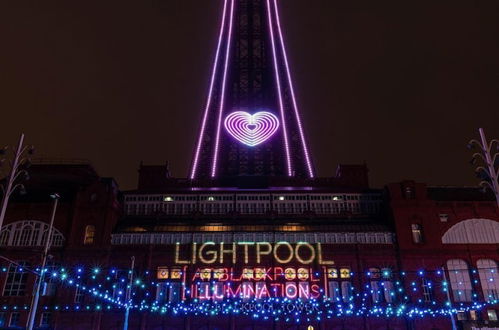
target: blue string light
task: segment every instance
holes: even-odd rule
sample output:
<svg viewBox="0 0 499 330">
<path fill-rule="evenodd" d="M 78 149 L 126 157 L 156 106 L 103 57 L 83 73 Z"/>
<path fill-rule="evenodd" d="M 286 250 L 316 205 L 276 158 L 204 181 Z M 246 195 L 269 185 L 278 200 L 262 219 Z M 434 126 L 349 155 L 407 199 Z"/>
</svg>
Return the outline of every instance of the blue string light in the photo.
<svg viewBox="0 0 499 330">
<path fill-rule="evenodd" d="M 230 298 L 205 300 L 194 298 L 181 299 L 176 291 L 171 298 L 162 292 L 158 292 L 158 286 L 165 285 L 170 291 L 173 287 L 173 281 L 162 282 L 153 277 L 154 271 L 146 271 L 136 275 L 131 287 L 132 292 L 130 301 L 125 301 L 125 290 L 130 286 L 128 276 L 132 272 L 128 270 L 94 268 L 85 273 L 85 267 L 79 266 L 72 271 L 62 268 L 58 270 L 50 269 L 51 279 L 69 287 L 73 287 L 90 296 L 99 299 L 99 304 L 44 305 L 43 310 L 82 311 L 113 311 L 129 307 L 137 311 L 163 314 L 211 316 L 233 314 L 250 316 L 257 319 L 295 322 L 326 319 L 348 316 L 387 317 L 426 317 L 447 316 L 465 311 L 477 310 L 499 303 L 496 298 L 489 296 L 487 301 L 478 301 L 479 296 L 475 291 L 472 295 L 473 302 L 455 302 L 453 306 L 450 301 L 407 296 L 403 280 L 407 280 L 410 292 L 421 292 L 419 281 L 430 290 L 439 284 L 445 294 L 449 289 L 449 282 L 444 280 L 442 271 L 420 270 L 416 272 L 385 270 L 380 273 L 382 277 L 375 278 L 376 273 L 371 271 L 365 273 L 367 283 L 358 290 L 352 285 L 348 290 L 348 295 L 342 296 L 340 290 L 336 288 L 336 298 L 302 299 L 291 299 L 284 297 L 268 297 L 260 299 Z M 29 306 L 3 305 L 0 310 L 28 310 Z M 495 270 L 491 269 L 487 282 L 494 282 Z M 182 284 L 186 295 L 190 294 L 190 288 Z M 349 281 L 353 280 L 354 273 L 350 272 Z M 195 285 L 207 282 L 197 281 Z M 472 283 L 479 283 L 476 278 Z M 5 267 L 0 271 L 7 272 Z M 19 271 L 27 270 L 19 267 Z M 43 272 L 50 271 L 44 268 Z"/>
</svg>

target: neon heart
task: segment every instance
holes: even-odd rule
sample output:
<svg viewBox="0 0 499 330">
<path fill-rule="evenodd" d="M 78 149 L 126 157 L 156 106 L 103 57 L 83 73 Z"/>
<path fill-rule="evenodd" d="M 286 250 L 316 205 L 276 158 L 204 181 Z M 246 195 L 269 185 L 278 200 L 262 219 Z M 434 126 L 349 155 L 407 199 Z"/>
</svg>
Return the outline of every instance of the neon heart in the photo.
<svg viewBox="0 0 499 330">
<path fill-rule="evenodd" d="M 229 134 L 240 142 L 249 146 L 256 146 L 268 140 L 278 129 L 280 124 L 278 118 L 273 114 L 269 112 L 263 111 L 252 114 L 242 111 L 237 111 L 232 113 L 231 113 L 225 118 L 224 125 Z"/>
</svg>

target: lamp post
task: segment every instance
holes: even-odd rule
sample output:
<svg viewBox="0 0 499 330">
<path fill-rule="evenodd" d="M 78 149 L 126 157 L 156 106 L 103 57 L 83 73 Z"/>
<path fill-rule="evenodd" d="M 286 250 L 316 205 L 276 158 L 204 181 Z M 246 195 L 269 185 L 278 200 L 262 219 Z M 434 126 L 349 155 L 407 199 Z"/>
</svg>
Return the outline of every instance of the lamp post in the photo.
<svg viewBox="0 0 499 330">
<path fill-rule="evenodd" d="M 48 254 L 51 244 L 52 234 L 54 221 L 57 208 L 60 197 L 56 192 L 50 196 L 53 200 L 53 204 L 51 218 L 44 249 L 42 263 L 40 271 L 36 285 L 36 287 L 32 301 L 28 321 L 27 330 L 33 330 L 40 294 L 41 285 L 42 285 L 45 273 L 45 268 L 47 260 Z"/>
<path fill-rule="evenodd" d="M 4 185 L 0 185 L 2 192 L 2 201 L 0 211 L 0 230 L 1 230 L 3 223 L 9 199 L 12 193 L 18 188 L 24 190 L 24 185 L 21 183 L 16 183 L 22 174 L 27 178 L 29 173 L 24 169 L 19 170 L 21 166 L 27 164 L 29 161 L 29 155 L 32 155 L 34 150 L 33 146 L 24 146 L 24 134 L 21 134 L 19 139 L 17 148 L 14 152 L 14 159 L 10 163 L 10 170 L 7 178 Z M 7 146 L 0 151 L 2 155 L 5 155 L 7 148 Z M 0 165 L 6 160 L 1 158 Z"/>
<path fill-rule="evenodd" d="M 496 138 L 489 142 L 487 141 L 483 128 L 479 128 L 481 140 L 480 142 L 474 139 L 468 143 L 468 148 L 471 149 L 478 147 L 479 151 L 473 154 L 471 164 L 475 165 L 479 160 L 483 164 L 476 167 L 477 176 L 483 180 L 478 184 L 485 189 L 490 188 L 495 195 L 497 204 L 499 208 L 499 151 L 499 142 Z M 496 148 L 493 150 L 494 144 Z"/>
<path fill-rule="evenodd" d="M 451 321 L 452 330 L 457 330 L 457 326 L 455 317 L 454 316 L 451 298 L 449 288 L 449 284 L 447 281 L 446 271 L 445 267 L 442 267 L 442 271 L 444 282 L 444 286 L 446 290 L 446 295 L 448 300 L 449 314 Z"/>
<path fill-rule="evenodd" d="M 128 275 L 129 282 L 127 286 L 126 294 L 125 317 L 124 321 L 123 330 L 128 330 L 129 320 L 129 316 L 131 300 L 131 296 L 133 283 L 133 276 L 135 264 L 135 258 L 133 255 L 131 258 L 131 269 L 129 272 L 129 277 Z"/>
</svg>

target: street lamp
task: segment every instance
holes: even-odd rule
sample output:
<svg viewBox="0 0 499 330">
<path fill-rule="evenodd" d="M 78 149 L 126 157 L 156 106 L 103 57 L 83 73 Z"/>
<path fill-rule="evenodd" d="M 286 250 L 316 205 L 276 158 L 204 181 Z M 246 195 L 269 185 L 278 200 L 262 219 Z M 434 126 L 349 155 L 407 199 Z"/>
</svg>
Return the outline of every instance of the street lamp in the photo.
<svg viewBox="0 0 499 330">
<path fill-rule="evenodd" d="M 135 263 L 135 256 L 131 256 L 131 270 L 129 271 L 128 278 L 128 283 L 126 291 L 126 302 L 125 309 L 126 307 L 124 321 L 123 330 L 128 330 L 129 324 L 129 317 L 132 300 L 131 299 L 132 290 L 133 282 L 133 278 Z"/>
<path fill-rule="evenodd" d="M 46 271 L 45 269 L 48 256 L 48 252 L 50 248 L 51 244 L 53 228 L 54 221 L 57 208 L 60 197 L 57 193 L 55 193 L 49 196 L 53 199 L 53 204 L 50 223 L 43 253 L 42 263 L 37 282 L 30 310 L 28 321 L 28 330 L 33 330 L 39 299 L 41 286 L 43 282 Z"/>
<path fill-rule="evenodd" d="M 0 184 L 2 195 L 3 196 L 0 211 L 0 232 L 2 227 L 10 195 L 18 188 L 23 192 L 25 192 L 25 188 L 23 184 L 19 182 L 22 175 L 26 180 L 29 176 L 25 168 L 29 165 L 30 157 L 34 151 L 34 146 L 23 146 L 24 142 L 24 134 L 21 134 L 17 148 L 14 152 L 14 159 L 10 163 L 10 170 L 5 182 Z M 6 154 L 8 147 L 4 147 L 0 152 L 0 167 L 2 166 L 6 159 L 2 157 Z"/>
<path fill-rule="evenodd" d="M 449 285 L 447 279 L 446 271 L 445 267 L 442 267 L 442 271 L 444 283 L 444 288 L 446 292 L 447 299 L 447 303 L 449 308 L 449 316 L 451 320 L 452 330 L 457 330 L 456 320 L 454 316 L 453 310 L 451 297 L 450 294 Z"/>
<path fill-rule="evenodd" d="M 479 130 L 481 142 L 473 139 L 468 144 L 469 149 L 479 148 L 478 152 L 474 153 L 471 162 L 472 165 L 476 165 L 478 162 L 482 164 L 477 166 L 475 170 L 478 177 L 483 180 L 478 184 L 485 189 L 490 188 L 495 195 L 497 204 L 499 208 L 499 151 L 499 142 L 496 138 L 487 143 L 484 131 L 481 127 Z M 494 144 L 495 146 L 495 150 L 493 150 Z"/>
</svg>

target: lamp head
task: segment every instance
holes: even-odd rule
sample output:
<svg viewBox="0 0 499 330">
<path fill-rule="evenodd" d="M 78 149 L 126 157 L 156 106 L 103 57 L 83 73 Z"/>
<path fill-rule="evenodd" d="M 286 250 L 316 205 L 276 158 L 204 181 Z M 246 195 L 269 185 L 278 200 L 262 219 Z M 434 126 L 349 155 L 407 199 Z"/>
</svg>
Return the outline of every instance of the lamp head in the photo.
<svg viewBox="0 0 499 330">
<path fill-rule="evenodd" d="M 25 187 L 22 183 L 19 188 L 20 188 L 19 193 L 21 195 L 26 195 L 27 193 L 27 192 Z"/>
<path fill-rule="evenodd" d="M 487 180 L 488 178 L 487 174 L 481 171 L 478 171 L 474 174 L 476 174 L 476 178 L 482 180 Z"/>
</svg>

